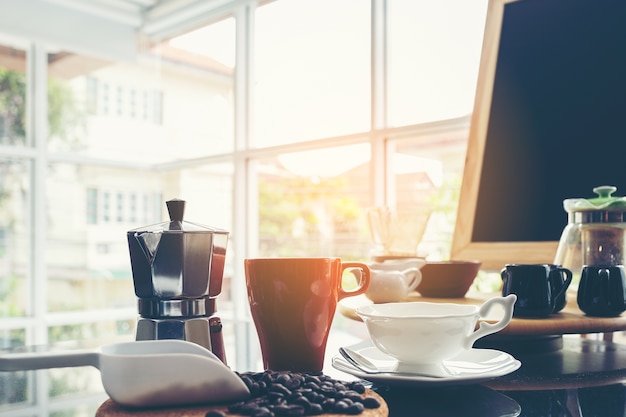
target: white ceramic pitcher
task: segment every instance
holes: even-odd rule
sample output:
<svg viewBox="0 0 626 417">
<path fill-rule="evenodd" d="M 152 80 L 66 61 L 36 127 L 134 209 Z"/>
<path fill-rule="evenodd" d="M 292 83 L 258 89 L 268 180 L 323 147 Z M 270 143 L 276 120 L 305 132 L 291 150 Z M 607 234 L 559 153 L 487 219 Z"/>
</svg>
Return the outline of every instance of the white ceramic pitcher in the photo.
<svg viewBox="0 0 626 417">
<path fill-rule="evenodd" d="M 375 303 L 382 303 L 403 301 L 407 299 L 410 293 L 420 284 L 422 277 L 420 269 L 426 262 L 421 258 L 409 258 L 405 259 L 390 260 L 383 262 L 375 262 L 369 264 L 371 277 L 370 284 L 365 296 Z"/>
</svg>

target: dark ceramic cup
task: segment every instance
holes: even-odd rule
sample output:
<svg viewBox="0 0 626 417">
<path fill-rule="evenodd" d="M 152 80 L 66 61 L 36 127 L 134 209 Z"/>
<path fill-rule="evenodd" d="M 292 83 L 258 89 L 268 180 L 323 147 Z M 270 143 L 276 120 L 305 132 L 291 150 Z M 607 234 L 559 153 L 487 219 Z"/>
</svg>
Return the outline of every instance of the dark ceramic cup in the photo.
<svg viewBox="0 0 626 417">
<path fill-rule="evenodd" d="M 619 316 L 622 312 L 626 311 L 626 273 L 623 265 L 585 265 L 582 269 L 580 282 L 577 295 L 577 300 L 579 308 L 588 316 L 611 317 Z"/>
<path fill-rule="evenodd" d="M 513 315 L 517 317 L 545 317 L 562 309 L 565 305 L 565 292 L 571 283 L 572 275 L 570 270 L 557 265 L 545 264 L 508 264 L 501 271 L 501 277 L 503 281 L 502 295 L 517 294 L 517 300 L 514 307 Z"/>
</svg>

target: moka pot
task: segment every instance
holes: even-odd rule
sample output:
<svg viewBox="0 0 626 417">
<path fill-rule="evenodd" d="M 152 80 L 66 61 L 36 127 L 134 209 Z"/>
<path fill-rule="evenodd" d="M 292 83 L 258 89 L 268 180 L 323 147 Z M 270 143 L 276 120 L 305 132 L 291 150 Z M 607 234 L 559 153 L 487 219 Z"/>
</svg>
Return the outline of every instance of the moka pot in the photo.
<svg viewBox="0 0 626 417">
<path fill-rule="evenodd" d="M 211 350 L 224 361 L 221 321 L 216 315 L 216 299 L 221 291 L 228 237 L 227 231 L 183 220 L 185 204 L 184 200 L 174 199 L 166 202 L 171 221 L 130 230 L 127 234 L 135 293 L 138 298 L 138 308 L 140 317 L 138 321 L 136 340 L 177 339 L 195 342 Z"/>
</svg>

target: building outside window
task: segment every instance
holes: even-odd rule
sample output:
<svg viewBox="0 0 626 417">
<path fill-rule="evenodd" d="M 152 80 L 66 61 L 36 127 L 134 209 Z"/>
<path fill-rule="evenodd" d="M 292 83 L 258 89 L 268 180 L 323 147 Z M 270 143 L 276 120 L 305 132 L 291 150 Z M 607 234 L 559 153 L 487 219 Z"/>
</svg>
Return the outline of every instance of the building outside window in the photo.
<svg viewBox="0 0 626 417">
<path fill-rule="evenodd" d="M 235 369 L 248 370 L 260 367 L 258 343 L 248 313 L 242 259 L 260 256 L 338 256 L 348 260 L 368 261 L 372 246 L 366 210 L 384 205 L 432 212 L 419 253 L 434 259 L 447 259 L 455 221 L 487 1 L 444 0 L 440 2 L 387 0 L 279 0 L 258 3 L 251 0 L 207 16 L 203 25 L 195 24 L 173 35 L 141 44 L 135 62 L 113 59 L 65 45 L 0 31 L 0 347 L 63 342 L 71 340 L 132 340 L 137 312 L 126 239 L 127 230 L 167 220 L 166 200 L 179 197 L 187 201 L 185 219 L 230 231 L 223 289 L 217 304 L 224 326 L 229 364 Z M 50 385 L 64 395 L 91 390 L 94 381 L 70 382 L 63 371 L 49 373 Z M 27 386 L 11 404 L 0 404 L 0 411 L 30 404 L 32 392 Z"/>
</svg>

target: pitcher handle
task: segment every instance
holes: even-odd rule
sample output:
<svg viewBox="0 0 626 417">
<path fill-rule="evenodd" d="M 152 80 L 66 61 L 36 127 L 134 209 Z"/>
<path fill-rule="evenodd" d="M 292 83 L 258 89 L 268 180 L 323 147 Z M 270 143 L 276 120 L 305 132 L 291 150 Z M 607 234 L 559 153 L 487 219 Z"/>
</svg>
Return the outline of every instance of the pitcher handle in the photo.
<svg viewBox="0 0 626 417">
<path fill-rule="evenodd" d="M 481 306 L 478 313 L 480 318 L 482 317 L 486 317 L 493 306 L 497 304 L 501 305 L 505 310 L 502 318 L 496 323 L 481 322 L 479 328 L 468 336 L 465 341 L 464 346 L 465 349 L 470 349 L 476 340 L 483 337 L 496 332 L 507 326 L 511 320 L 513 315 L 513 308 L 517 297 L 515 294 L 511 294 L 505 297 L 495 297 L 488 300 Z"/>
<path fill-rule="evenodd" d="M 416 267 L 412 267 L 402 271 L 403 276 L 412 276 L 412 280 L 408 283 L 407 288 L 408 286 L 408 291 L 412 291 L 415 290 L 420 283 L 422 279 L 422 275 L 420 269 Z"/>
</svg>

